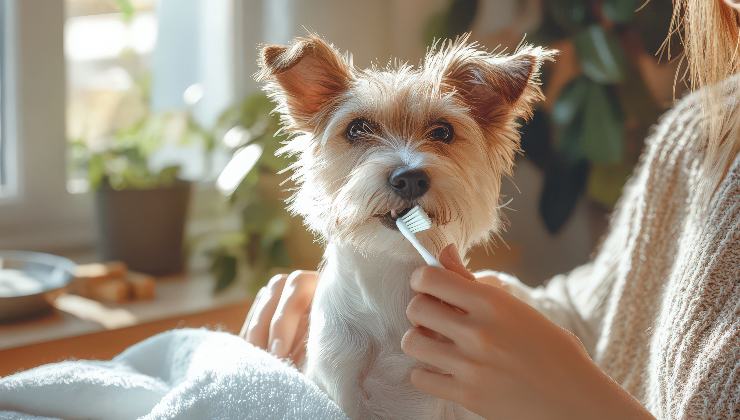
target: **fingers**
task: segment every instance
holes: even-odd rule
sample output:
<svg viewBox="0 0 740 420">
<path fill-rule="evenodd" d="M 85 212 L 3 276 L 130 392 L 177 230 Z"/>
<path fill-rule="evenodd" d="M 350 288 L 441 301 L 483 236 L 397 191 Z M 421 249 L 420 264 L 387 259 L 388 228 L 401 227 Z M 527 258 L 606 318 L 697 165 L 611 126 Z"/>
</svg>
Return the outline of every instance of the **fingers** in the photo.
<svg viewBox="0 0 740 420">
<path fill-rule="evenodd" d="M 474 280 L 475 276 L 468 270 L 459 255 L 459 252 L 454 244 L 449 244 L 440 252 L 439 259 L 440 263 L 447 269 L 454 272 L 467 279 Z"/>
<path fill-rule="evenodd" d="M 439 340 L 432 337 L 421 328 L 411 328 L 404 335 L 401 342 L 401 347 L 405 354 L 414 358 L 420 362 L 430 365 L 442 372 L 454 375 L 458 370 L 459 363 L 461 356 L 453 343 Z"/>
<path fill-rule="evenodd" d="M 257 306 L 260 301 L 264 296 L 266 288 L 262 287 L 255 296 L 251 303 L 250 308 L 243 324 L 239 333 L 240 337 L 246 340 L 250 323 L 255 315 Z"/>
<path fill-rule="evenodd" d="M 430 295 L 468 312 L 472 309 L 471 303 L 475 301 L 480 292 L 478 284 L 458 274 L 445 269 L 428 266 L 423 266 L 414 271 L 411 277 L 410 282 L 411 288 L 416 292 Z"/>
<path fill-rule="evenodd" d="M 307 342 L 309 315 L 308 311 L 300 320 L 292 347 L 289 354 L 289 357 L 296 366 L 301 366 L 305 358 Z"/>
<path fill-rule="evenodd" d="M 270 352 L 281 358 L 287 357 L 295 341 L 302 317 L 308 313 L 318 281 L 318 276 L 317 272 L 301 271 L 295 271 L 288 276 L 284 289 L 269 327 L 269 335 L 268 348 Z"/>
<path fill-rule="evenodd" d="M 436 397 L 457 402 L 461 400 L 460 391 L 460 387 L 453 376 L 440 373 L 433 372 L 427 369 L 420 367 L 416 367 L 411 370 L 410 376 L 410 380 L 413 385 L 420 390 L 426 393 Z"/>
<path fill-rule="evenodd" d="M 249 343 L 266 350 L 269 336 L 269 327 L 282 293 L 286 281 L 288 276 L 283 274 L 272 277 L 268 283 L 258 294 L 247 317 L 245 338 Z"/>
<path fill-rule="evenodd" d="M 463 318 L 465 315 L 449 305 L 433 297 L 424 294 L 420 294 L 413 297 L 407 307 L 406 314 L 408 319 L 416 326 L 421 326 L 438 333 L 458 343 L 461 337 L 459 333 L 461 326 L 465 322 Z"/>
<path fill-rule="evenodd" d="M 489 272 L 483 272 L 481 273 L 476 273 L 474 274 L 476 281 L 480 282 L 480 283 L 495 287 L 501 288 L 505 290 L 509 291 L 506 284 L 500 279 L 496 276 L 488 273 Z"/>
</svg>

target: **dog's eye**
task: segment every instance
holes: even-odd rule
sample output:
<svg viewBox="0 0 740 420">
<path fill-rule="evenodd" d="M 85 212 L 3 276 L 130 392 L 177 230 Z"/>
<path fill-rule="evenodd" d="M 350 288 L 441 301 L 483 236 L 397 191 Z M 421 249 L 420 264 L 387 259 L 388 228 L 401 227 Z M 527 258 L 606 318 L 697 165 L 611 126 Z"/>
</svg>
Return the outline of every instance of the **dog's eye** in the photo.
<svg viewBox="0 0 740 420">
<path fill-rule="evenodd" d="M 444 122 L 437 122 L 432 128 L 429 133 L 429 137 L 434 140 L 441 141 L 445 143 L 451 143 L 454 134 L 452 125 L 448 123 Z"/>
<path fill-rule="evenodd" d="M 368 121 L 364 119 L 358 118 L 351 121 L 347 128 L 346 133 L 346 137 L 351 141 L 353 141 L 366 136 L 373 133 L 373 129 L 372 124 Z"/>
</svg>

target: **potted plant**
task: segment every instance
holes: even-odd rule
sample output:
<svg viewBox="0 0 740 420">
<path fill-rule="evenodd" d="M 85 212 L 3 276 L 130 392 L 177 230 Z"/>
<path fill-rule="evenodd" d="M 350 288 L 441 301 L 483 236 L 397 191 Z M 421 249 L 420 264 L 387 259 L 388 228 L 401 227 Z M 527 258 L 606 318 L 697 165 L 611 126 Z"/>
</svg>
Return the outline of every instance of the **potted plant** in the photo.
<svg viewBox="0 0 740 420">
<path fill-rule="evenodd" d="M 123 260 L 131 269 L 155 275 L 173 274 L 183 271 L 185 263 L 184 240 L 184 231 L 192 183 L 180 178 L 181 164 L 158 167 L 152 166 L 152 156 L 168 143 L 186 141 L 195 138 L 204 142 L 207 152 L 211 148 L 210 135 L 192 117 L 188 112 L 157 114 L 149 113 L 129 127 L 117 131 L 94 150 L 89 144 L 79 140 L 72 143 L 77 158 L 84 161 L 87 172 L 90 189 L 94 191 L 98 231 L 98 248 L 101 260 Z"/>
<path fill-rule="evenodd" d="M 287 167 L 289 162 L 283 157 L 275 154 L 288 136 L 278 130 L 280 126 L 278 116 L 271 112 L 274 106 L 264 94 L 258 93 L 249 96 L 224 112 L 220 118 L 215 131 L 224 133 L 224 145 L 230 149 L 233 156 L 217 180 L 217 186 L 224 196 L 228 209 L 237 217 L 237 228 L 214 233 L 211 237 L 210 260 L 210 270 L 215 279 L 215 291 L 223 290 L 239 279 L 245 280 L 252 289 L 256 290 L 266 281 L 270 272 L 290 265 L 291 259 L 285 242 L 290 226 L 290 217 L 284 207 L 284 200 L 287 196 L 287 186 L 283 185 L 284 177 L 278 174 Z"/>
</svg>

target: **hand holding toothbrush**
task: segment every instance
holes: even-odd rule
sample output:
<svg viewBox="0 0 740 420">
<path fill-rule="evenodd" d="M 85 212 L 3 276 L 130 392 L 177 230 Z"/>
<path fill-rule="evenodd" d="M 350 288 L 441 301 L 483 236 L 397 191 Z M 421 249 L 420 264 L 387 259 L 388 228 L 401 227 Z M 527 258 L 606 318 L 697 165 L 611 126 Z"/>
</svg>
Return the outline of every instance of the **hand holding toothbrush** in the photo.
<svg viewBox="0 0 740 420">
<path fill-rule="evenodd" d="M 403 336 L 401 347 L 403 351 L 423 364 L 411 370 L 410 381 L 420 390 L 434 396 L 456 402 L 485 418 L 561 419 L 596 418 L 622 419 L 626 418 L 643 419 L 652 418 L 642 407 L 593 362 L 576 336 L 553 323 L 536 310 L 507 292 L 496 279 L 477 279 L 466 268 L 454 245 L 449 245 L 440 252 L 439 260 L 443 268 L 428 266 L 419 267 L 410 278 L 411 289 L 418 293 L 409 303 L 406 313 L 413 326 Z"/>
</svg>

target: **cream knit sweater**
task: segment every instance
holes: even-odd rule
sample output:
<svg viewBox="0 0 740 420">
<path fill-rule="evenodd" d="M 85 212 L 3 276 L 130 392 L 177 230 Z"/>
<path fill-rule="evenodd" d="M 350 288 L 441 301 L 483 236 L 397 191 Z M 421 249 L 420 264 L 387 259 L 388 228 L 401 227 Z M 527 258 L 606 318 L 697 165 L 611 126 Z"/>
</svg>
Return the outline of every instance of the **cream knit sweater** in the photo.
<svg viewBox="0 0 740 420">
<path fill-rule="evenodd" d="M 664 117 L 647 143 L 642 159 L 613 215 L 609 232 L 592 261 L 568 274 L 555 277 L 542 287 L 530 289 L 509 276 L 502 280 L 511 283 L 512 292 L 579 337 L 597 364 L 659 419 L 740 418 L 740 157 L 736 157 L 724 179 L 703 212 L 700 191 L 700 164 L 704 155 L 699 141 L 702 134 L 698 95 L 689 95 Z M 723 94 L 729 107 L 740 107 L 740 74 L 722 83 Z"/>
</svg>

